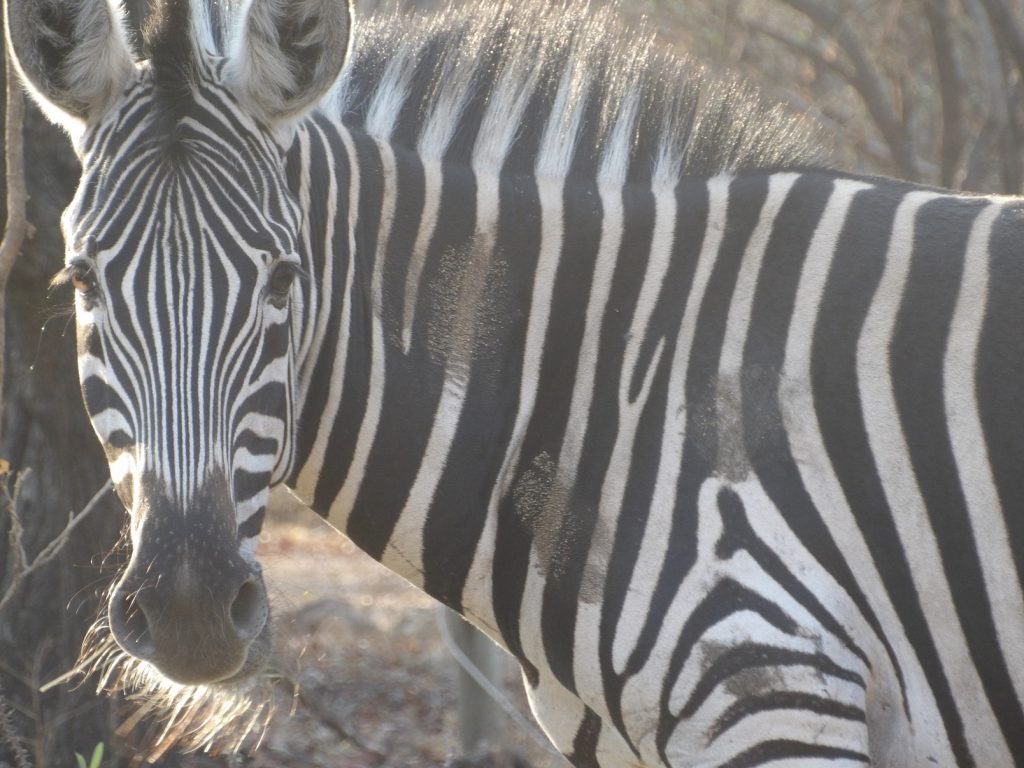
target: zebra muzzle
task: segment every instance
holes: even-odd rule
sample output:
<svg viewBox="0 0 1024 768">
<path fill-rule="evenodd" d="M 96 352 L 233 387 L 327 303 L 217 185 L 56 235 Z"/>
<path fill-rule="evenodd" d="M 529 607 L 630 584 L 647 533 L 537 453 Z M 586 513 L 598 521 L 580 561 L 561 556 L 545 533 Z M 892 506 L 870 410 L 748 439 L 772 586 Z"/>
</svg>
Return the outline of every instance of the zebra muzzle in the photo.
<svg viewBox="0 0 1024 768">
<path fill-rule="evenodd" d="M 266 592 L 259 566 L 240 555 L 231 504 L 223 493 L 222 503 L 212 504 L 208 495 L 185 514 L 161 494 L 146 503 L 142 511 L 131 560 L 109 601 L 110 630 L 119 646 L 133 656 L 149 663 L 175 682 L 191 684 L 220 682 L 247 675 L 261 668 L 269 647 L 269 610 Z"/>
<path fill-rule="evenodd" d="M 252 669 L 256 660 L 248 658 L 254 643 L 265 631 L 269 614 L 265 588 L 261 578 L 249 569 L 236 569 L 228 579 L 221 573 L 218 585 L 172 577 L 139 579 L 130 567 L 112 595 L 109 604 L 110 625 L 113 636 L 122 649 L 138 659 L 149 662 L 168 678 L 183 684 L 215 683 L 235 678 L 244 670 Z M 184 586 L 191 581 L 195 586 Z"/>
</svg>

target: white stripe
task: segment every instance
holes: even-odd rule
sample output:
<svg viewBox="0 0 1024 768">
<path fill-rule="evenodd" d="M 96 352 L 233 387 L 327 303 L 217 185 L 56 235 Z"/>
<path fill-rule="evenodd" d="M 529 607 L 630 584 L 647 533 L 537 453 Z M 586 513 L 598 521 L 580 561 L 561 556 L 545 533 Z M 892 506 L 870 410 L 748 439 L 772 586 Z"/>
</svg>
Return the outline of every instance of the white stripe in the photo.
<svg viewBox="0 0 1024 768">
<path fill-rule="evenodd" d="M 294 340 L 298 340 L 296 358 L 303 362 L 299 375 L 298 403 L 304 402 L 316 357 L 309 353 L 315 342 L 322 340 L 329 313 L 319 311 L 320 291 L 310 289 L 307 293 L 308 304 L 305 309 L 308 319 L 306 323 L 301 324 L 300 333 L 292 335 Z M 310 133 L 306 130 L 299 130 L 296 135 L 296 143 L 299 149 L 299 177 L 297 197 L 301 213 L 299 235 L 305 254 L 313 255 L 310 193 L 311 189 L 310 168 Z M 328 219 L 324 234 L 326 244 L 331 242 L 334 217 L 337 210 L 337 170 L 333 168 L 326 174 L 328 185 L 328 202 L 325 212 Z M 334 259 L 329 256 L 324 259 L 324 274 L 311 276 L 319 285 L 331 286 Z"/>
<path fill-rule="evenodd" d="M 583 115 L 584 100 L 579 96 L 587 87 L 587 74 L 581 73 L 579 78 L 569 76 L 573 68 L 569 67 L 560 82 L 553 109 L 548 119 L 537 157 L 535 170 L 540 198 L 542 222 L 540 254 L 534 281 L 518 412 L 512 436 L 488 505 L 487 514 L 462 595 L 464 613 L 500 643 L 492 602 L 492 571 L 497 529 L 497 509 L 513 478 L 509 475 L 519 461 L 519 449 L 533 410 L 539 374 L 541 350 L 547 331 L 554 281 L 563 242 L 564 210 L 564 179 L 571 162 Z M 535 552 L 533 550 L 524 593 L 539 602 L 543 587 Z M 591 385 L 582 389 L 582 402 L 570 412 L 570 424 L 586 424 L 585 405 L 591 398 Z M 610 290 L 611 269 L 595 269 L 594 285 L 604 282 Z M 584 340 L 580 359 L 590 348 L 596 362 L 596 345 Z M 606 256 L 613 265 L 618 249 L 617 242 L 614 247 L 608 246 Z M 581 381 L 578 374 L 573 396 L 575 402 Z M 608 227 L 606 215 L 601 226 Z M 539 613 L 535 623 L 539 626 Z M 592 310 L 588 307 L 588 319 Z"/>
<path fill-rule="evenodd" d="M 973 757 L 981 765 L 1011 765 L 1013 761 L 975 667 L 957 614 L 942 563 L 941 554 L 914 471 L 895 399 L 889 353 L 913 252 L 916 216 L 922 205 L 940 196 L 936 193 L 919 191 L 907 194 L 897 211 L 884 272 L 868 313 L 858 346 L 857 371 L 862 405 L 869 442 L 903 550 L 914 577 L 925 619 L 952 690 L 952 697 L 963 718 L 965 736 Z"/>
<path fill-rule="evenodd" d="M 720 382 L 729 382 L 739 386 L 745 345 L 747 338 L 755 295 L 763 261 L 776 219 L 788 195 L 799 175 L 791 173 L 777 173 L 769 176 L 769 189 L 756 227 L 745 250 L 730 303 L 718 372 Z"/>
<path fill-rule="evenodd" d="M 338 347 L 334 352 L 324 412 L 319 419 L 316 436 L 308 458 L 300 472 L 295 485 L 296 494 L 307 503 L 313 503 L 317 480 L 323 468 L 327 445 L 337 417 L 346 381 L 345 370 L 348 360 L 351 331 L 351 322 L 355 304 L 353 296 L 356 289 L 354 278 L 355 264 L 355 225 L 358 218 L 360 173 L 354 144 L 348 130 L 339 129 L 339 135 L 344 143 L 350 170 L 347 231 L 349 257 L 346 272 L 343 301 L 338 310 L 340 315 L 338 339 Z M 333 504 L 327 518 L 340 530 L 344 530 L 348 514 L 339 514 Z M 329 173 L 332 189 L 336 172 Z M 325 262 L 329 264 L 332 260 L 329 255 Z"/>
<path fill-rule="evenodd" d="M 721 246 L 726 224 L 728 195 L 730 180 L 729 176 L 718 176 L 708 182 L 708 221 L 676 343 L 668 387 L 665 421 L 654 493 L 649 516 L 615 636 L 612 654 L 614 668 L 620 674 L 624 671 L 627 660 L 635 648 L 649 612 L 655 584 L 664 565 L 669 543 L 665 532 L 670 530 L 676 502 L 676 491 L 681 470 L 688 411 L 685 390 L 687 366 L 695 338 L 697 321 L 707 287 Z"/>
<path fill-rule="evenodd" d="M 655 209 L 652 238 L 646 269 L 629 330 L 620 373 L 618 399 L 619 423 L 608 471 L 602 484 L 597 520 L 589 549 L 583 577 L 584 589 L 596 590 L 600 583 L 599 594 L 584 596 L 577 608 L 573 659 L 576 688 L 582 699 L 604 715 L 604 688 L 599 666 L 592 662 L 599 657 L 599 631 L 607 566 L 611 553 L 611 540 L 617 530 L 628 477 L 633 464 L 632 452 L 640 419 L 647 402 L 653 380 L 664 352 L 665 338 L 660 336 L 645 371 L 639 370 L 641 348 L 652 332 L 650 325 L 671 261 L 675 236 L 677 203 L 673 187 L 659 186 L 653 190 Z M 612 220 L 615 227 L 613 239 L 620 244 L 622 237 L 621 187 L 616 193 L 601 196 L 616 199 L 617 218 Z M 639 375 L 642 384 L 635 400 L 630 399 L 631 384 Z M 579 457 L 578 452 L 573 456 L 572 477 L 577 473 Z M 607 295 L 600 306 L 607 305 Z"/>
<path fill-rule="evenodd" d="M 114 408 L 108 408 L 98 413 L 91 415 L 91 422 L 96 432 L 100 439 L 106 441 L 114 431 L 120 430 L 124 432 L 128 435 L 132 435 L 132 428 L 122 412 Z"/>
<path fill-rule="evenodd" d="M 886 630 L 886 637 L 898 658 L 907 686 L 907 702 L 912 722 L 903 715 L 898 676 L 884 645 L 862 615 L 855 611 L 837 617 L 874 662 L 878 683 L 868 703 L 869 728 L 884 730 L 892 741 L 885 754 L 911 756 L 926 748 L 939 756 L 941 765 L 955 763 L 949 743 L 938 743 L 934 735 L 946 730 L 929 687 L 918 682 L 925 680 L 920 663 L 904 632 L 902 620 L 896 611 L 840 483 L 829 460 L 811 390 L 811 352 L 823 294 L 849 210 L 857 195 L 873 187 L 861 182 L 838 179 L 813 236 L 802 269 L 791 317 L 779 392 L 780 409 L 796 467 L 816 509 L 828 511 L 824 518 L 834 540 L 840 545 L 876 618 Z M 885 723 L 872 722 L 872 717 L 884 717 Z M 914 742 L 924 733 L 929 742 Z"/>
<path fill-rule="evenodd" d="M 421 158 L 424 175 L 424 207 L 420 220 L 415 243 L 407 268 L 403 299 L 402 348 L 405 354 L 409 353 L 411 346 L 413 326 L 423 270 L 438 220 L 440 207 L 443 178 L 441 161 Z"/>
<path fill-rule="evenodd" d="M 604 150 L 598 174 L 598 185 L 602 203 L 602 232 L 588 307 L 577 375 L 572 395 L 568 425 L 558 460 L 554 487 L 570 493 L 574 485 L 586 433 L 600 347 L 600 333 L 623 236 L 624 220 L 622 189 L 628 168 L 630 142 L 637 117 L 638 101 L 634 98 L 625 100 L 616 118 L 611 137 Z M 555 167 L 540 169 L 541 206 L 545 225 L 542 247 L 556 247 L 554 228 L 557 224 L 557 253 L 561 252 L 564 242 L 564 180 L 543 173 L 554 170 L 567 171 L 570 158 L 566 152 L 573 144 L 561 141 L 559 119 L 552 115 L 546 130 L 544 144 L 558 145 L 558 150 L 544 149 L 538 156 Z M 544 588 L 552 553 L 541 553 L 535 544 L 530 550 L 530 562 L 521 602 L 520 634 L 524 653 L 539 665 L 546 658 L 541 620 Z M 586 680 L 583 684 L 591 688 L 590 695 L 580 694 L 580 698 L 592 705 L 604 704 L 599 677 L 592 668 L 581 671 Z M 584 630 L 583 644 L 592 643 L 594 632 Z M 565 499 L 563 494 L 552 492 L 550 504 Z M 580 673 L 577 663 L 578 655 L 574 650 L 574 676 Z M 581 602 L 577 610 L 577 622 L 585 606 Z M 544 525 L 557 526 L 556 522 L 542 518 Z M 546 312 L 550 311 L 550 301 L 543 306 Z M 562 535 L 556 529 L 551 535 Z M 551 510 L 557 513 L 569 510 Z"/>
<path fill-rule="evenodd" d="M 116 486 L 123 482 L 126 477 L 134 474 L 135 462 L 135 458 L 131 451 L 125 450 L 119 454 L 117 458 L 112 462 L 110 462 L 109 467 L 112 483 Z M 138 498 L 135 502 L 138 503 Z"/>
<path fill-rule="evenodd" d="M 456 313 L 466 315 L 456 320 L 456 327 L 462 327 L 465 337 L 455 342 L 466 349 L 448 349 L 441 396 L 423 458 L 414 482 L 381 561 L 415 583 L 419 583 L 423 568 L 424 526 L 452 447 L 465 402 L 472 363 L 483 290 L 494 255 L 496 234 L 500 212 L 500 171 L 510 150 L 533 88 L 533 81 L 520 83 L 521 91 L 505 91 L 506 98 L 492 101 L 483 118 L 477 143 L 474 147 L 472 166 L 476 182 L 476 225 L 468 262 L 464 266 Z M 409 325 L 403 327 L 403 346 L 407 352 L 411 341 L 411 325 L 416 296 L 407 294 L 405 308 Z M 421 232 L 434 229 L 433 222 L 429 220 Z"/>
<path fill-rule="evenodd" d="M 688 620 L 693 606 L 699 603 L 708 590 L 708 574 L 713 574 L 717 558 L 714 549 L 722 533 L 722 522 L 716 499 L 721 484 L 712 477 L 702 485 L 697 497 L 697 512 L 696 561 L 675 593 L 650 655 L 643 669 L 626 680 L 621 696 L 622 714 L 627 732 L 652 766 L 661 763 L 657 748 L 657 730 L 651 728 L 651 691 L 661 691 L 674 682 L 668 678 L 669 667 L 683 628 Z M 661 539 L 667 539 L 663 532 L 668 529 L 661 529 Z M 672 710 L 677 711 L 678 707 L 673 703 Z M 688 313 L 692 299 L 687 306 Z"/>
<path fill-rule="evenodd" d="M 497 623 L 494 616 L 490 590 L 498 507 L 507 493 L 514 478 L 513 471 L 519 462 L 522 443 L 535 407 L 544 343 L 550 318 L 553 289 L 561 254 L 563 239 L 563 180 L 541 177 L 538 181 L 541 217 L 541 238 L 539 259 L 535 268 L 519 389 L 520 395 L 518 409 L 507 449 L 489 500 L 483 538 L 475 553 L 463 597 L 464 605 L 468 605 L 475 619 L 485 627 L 495 627 Z M 539 614 L 533 622 L 521 621 L 520 634 L 524 649 L 532 645 L 530 653 L 543 653 L 539 646 Z M 524 593 L 524 607 L 532 598 L 539 605 L 540 597 L 531 581 L 536 574 L 531 557 Z M 530 630 L 525 624 L 537 624 Z"/>
<path fill-rule="evenodd" d="M 967 244 L 964 270 L 944 362 L 944 386 L 945 410 L 952 448 L 967 506 L 1000 648 L 1019 702 L 1024 700 L 1024 599 L 1003 509 L 996 488 L 980 416 L 977 390 L 977 354 L 986 312 L 989 284 L 990 241 L 993 225 L 1003 209 L 1002 205 L 990 204 L 976 219 Z"/>
</svg>

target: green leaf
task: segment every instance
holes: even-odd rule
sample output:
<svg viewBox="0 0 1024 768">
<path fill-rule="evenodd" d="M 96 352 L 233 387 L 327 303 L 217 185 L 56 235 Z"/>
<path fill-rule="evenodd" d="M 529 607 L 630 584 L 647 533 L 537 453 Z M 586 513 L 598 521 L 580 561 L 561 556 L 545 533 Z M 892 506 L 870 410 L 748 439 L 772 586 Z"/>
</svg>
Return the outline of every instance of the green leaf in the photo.
<svg viewBox="0 0 1024 768">
<path fill-rule="evenodd" d="M 101 742 L 95 746 L 88 764 L 83 756 L 79 753 L 75 753 L 77 768 L 100 768 L 104 753 L 104 744 Z"/>
</svg>

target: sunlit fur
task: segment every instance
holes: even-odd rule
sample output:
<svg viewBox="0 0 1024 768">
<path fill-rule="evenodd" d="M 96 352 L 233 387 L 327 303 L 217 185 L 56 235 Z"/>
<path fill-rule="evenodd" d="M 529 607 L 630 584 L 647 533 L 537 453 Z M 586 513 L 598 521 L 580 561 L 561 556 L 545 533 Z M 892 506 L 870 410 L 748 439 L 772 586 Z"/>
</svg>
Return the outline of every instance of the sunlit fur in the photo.
<svg viewBox="0 0 1024 768">
<path fill-rule="evenodd" d="M 117 726 L 117 736 L 133 746 L 137 761 L 155 762 L 171 748 L 206 751 L 213 754 L 236 752 L 243 747 L 256 748 L 275 710 L 274 689 L 280 684 L 281 676 L 268 668 L 235 683 L 210 685 L 181 685 L 169 680 L 151 665 L 128 654 L 117 645 L 105 620 L 101 618 L 93 624 L 84 638 L 80 657 L 68 678 L 95 685 L 97 692 L 121 696 L 132 705 L 132 713 Z"/>
<path fill-rule="evenodd" d="M 127 45 L 125 32 L 119 16 L 111 16 L 114 2 L 68 2 L 64 0 L 51 0 L 49 13 L 43 13 L 41 3 L 5 3 L 8 16 L 5 33 L 21 40 L 28 36 L 38 36 L 36 45 L 23 47 L 16 63 L 38 103 L 53 121 L 62 125 L 72 137 L 80 136 L 87 122 L 103 114 L 113 103 L 130 80 L 134 69 Z M 50 58 L 64 43 L 71 43 L 69 59 L 58 66 Z M 54 16 L 64 18 L 65 23 L 59 31 L 47 29 Z"/>
<path fill-rule="evenodd" d="M 751 86 L 710 77 L 697 65 L 656 44 L 653 32 L 642 27 L 625 30 L 613 5 L 590 8 L 587 2 L 532 3 L 479 0 L 447 5 L 439 12 L 415 16 L 398 10 L 398 2 L 355 21 L 353 47 L 342 79 L 320 107 L 329 116 L 365 127 L 371 135 L 417 149 L 419 156 L 457 162 L 481 151 L 481 141 L 460 143 L 457 128 L 474 130 L 485 112 L 510 113 L 510 106 L 525 95 L 532 105 L 515 124 L 514 146 L 533 147 L 547 129 L 544 148 L 521 154 L 490 153 L 511 172 L 518 165 L 559 176 L 586 175 L 600 164 L 619 169 L 623 180 L 678 179 L 681 174 L 704 175 L 724 170 L 811 163 L 821 139 L 812 123 L 787 116 L 780 108 L 764 106 Z"/>
</svg>

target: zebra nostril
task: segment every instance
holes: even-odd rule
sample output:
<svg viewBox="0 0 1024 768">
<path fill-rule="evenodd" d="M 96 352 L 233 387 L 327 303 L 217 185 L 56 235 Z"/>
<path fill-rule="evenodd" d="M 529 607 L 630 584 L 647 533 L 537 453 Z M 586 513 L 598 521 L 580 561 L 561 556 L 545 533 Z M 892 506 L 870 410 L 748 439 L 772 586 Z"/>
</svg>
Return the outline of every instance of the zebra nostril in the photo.
<svg viewBox="0 0 1024 768">
<path fill-rule="evenodd" d="M 155 655 L 155 647 L 151 633 L 148 619 L 135 593 L 122 590 L 118 590 L 112 597 L 109 607 L 111 631 L 118 644 L 131 655 L 142 660 L 149 660 Z"/>
<path fill-rule="evenodd" d="M 264 594 L 256 579 L 250 578 L 242 584 L 231 606 L 230 612 L 231 620 L 239 637 L 248 640 L 257 636 L 264 626 L 267 616 L 267 609 Z"/>
</svg>

